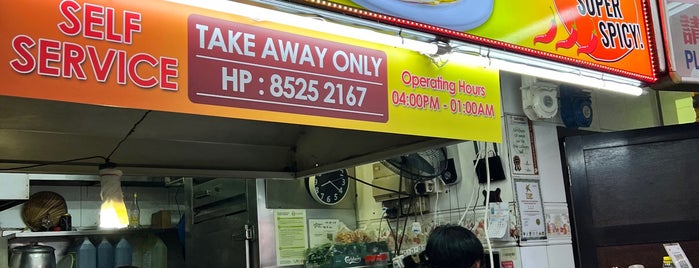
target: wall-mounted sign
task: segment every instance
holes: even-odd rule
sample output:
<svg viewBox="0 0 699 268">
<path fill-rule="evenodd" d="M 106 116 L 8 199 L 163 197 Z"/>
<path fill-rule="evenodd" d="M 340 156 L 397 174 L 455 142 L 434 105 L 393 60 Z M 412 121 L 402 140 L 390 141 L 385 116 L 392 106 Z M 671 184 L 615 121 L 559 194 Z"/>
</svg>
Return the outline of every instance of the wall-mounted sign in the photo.
<svg viewBox="0 0 699 268">
<path fill-rule="evenodd" d="M 668 61 L 673 79 L 678 83 L 684 82 L 699 83 L 699 58 L 696 57 L 699 50 L 699 5 L 696 4 L 686 3 L 688 1 L 673 1 L 661 1 L 663 2 L 666 31 L 664 31 L 668 41 L 667 48 L 670 56 Z"/>
<path fill-rule="evenodd" d="M 547 233 L 542 200 L 541 196 L 539 180 L 525 179 L 514 179 L 515 189 L 515 193 L 517 201 L 517 207 L 519 211 L 521 227 L 520 234 L 520 241 L 543 240 L 547 240 Z"/>
<path fill-rule="evenodd" d="M 330 0 L 328 1 L 439 27 L 425 27 L 425 31 L 433 31 L 441 35 L 450 35 L 447 28 L 467 35 L 451 35 L 465 40 L 518 50 L 523 53 L 600 70 L 651 82 L 656 80 L 654 67 L 652 46 L 649 42 L 647 9 L 643 0 L 537 0 L 526 1 L 514 0 L 388 0 L 381 1 L 362 0 Z M 296 0 L 301 3 L 310 4 L 326 1 Z"/>
<path fill-rule="evenodd" d="M 572 235 L 568 208 L 566 203 L 546 203 L 544 207 L 546 222 L 547 237 L 550 244 L 557 240 L 560 243 L 570 243 Z"/>
<path fill-rule="evenodd" d="M 336 235 L 340 225 L 340 221 L 337 219 L 309 219 L 308 222 L 309 248 L 313 248 L 324 244 L 333 243 L 335 240 L 335 235 Z"/>
<path fill-rule="evenodd" d="M 308 240 L 307 236 L 308 232 L 306 224 L 306 210 L 284 210 L 274 210 L 275 242 L 275 247 L 278 266 L 282 266 L 303 265 L 305 258 L 305 252 L 308 247 Z"/>
<path fill-rule="evenodd" d="M 0 6 L 0 71 L 0 95 L 34 98 L 101 105 L 266 121 L 434 137 L 501 142 L 499 75 L 497 70 L 450 63 L 439 68 L 427 57 L 410 50 L 309 30 L 238 15 L 158 0 L 130 1 L 48 1 L 33 0 L 20 2 L 4 1 Z M 243 4 L 220 2 L 232 5 Z"/>
<path fill-rule="evenodd" d="M 537 175 L 539 174 L 534 137 L 533 128 L 529 119 L 524 116 L 517 116 L 510 115 L 506 116 L 507 120 L 508 145 L 511 170 L 513 175 Z"/>
</svg>

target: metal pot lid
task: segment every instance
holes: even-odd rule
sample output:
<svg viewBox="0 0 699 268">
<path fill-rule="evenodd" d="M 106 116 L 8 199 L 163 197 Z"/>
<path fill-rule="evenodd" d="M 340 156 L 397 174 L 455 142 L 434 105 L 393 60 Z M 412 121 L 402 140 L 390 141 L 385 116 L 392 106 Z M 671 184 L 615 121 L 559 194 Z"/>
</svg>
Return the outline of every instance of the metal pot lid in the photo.
<svg viewBox="0 0 699 268">
<path fill-rule="evenodd" d="M 54 252 L 54 248 L 49 246 L 39 245 L 31 245 L 29 246 L 23 246 L 17 247 L 12 249 L 13 252 L 32 253 L 52 253 Z"/>
</svg>

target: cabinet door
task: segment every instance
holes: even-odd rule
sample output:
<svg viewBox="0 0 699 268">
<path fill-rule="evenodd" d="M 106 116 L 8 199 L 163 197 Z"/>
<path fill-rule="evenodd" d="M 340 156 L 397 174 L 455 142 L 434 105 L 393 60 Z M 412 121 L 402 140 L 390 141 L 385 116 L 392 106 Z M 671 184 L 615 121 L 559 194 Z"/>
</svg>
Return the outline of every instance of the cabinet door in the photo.
<svg viewBox="0 0 699 268">
<path fill-rule="evenodd" d="M 201 267 L 205 268 L 220 267 L 246 267 L 246 245 L 248 242 L 245 238 L 245 225 L 248 221 L 248 212 L 231 215 L 195 224 L 192 228 L 191 233 L 191 243 L 187 243 L 192 247 L 188 252 L 192 256 L 186 256 L 188 267 Z"/>
</svg>

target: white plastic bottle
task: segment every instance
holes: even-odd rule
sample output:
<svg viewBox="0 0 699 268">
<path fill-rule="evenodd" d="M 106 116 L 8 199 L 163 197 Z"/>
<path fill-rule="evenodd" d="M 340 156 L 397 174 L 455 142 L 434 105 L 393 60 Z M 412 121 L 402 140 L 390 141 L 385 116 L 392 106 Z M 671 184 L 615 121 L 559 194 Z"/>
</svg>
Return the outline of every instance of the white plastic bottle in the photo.
<svg viewBox="0 0 699 268">
<path fill-rule="evenodd" d="M 143 260 L 144 250 L 145 238 L 141 236 L 137 236 L 130 239 L 130 243 L 132 248 L 132 266 L 143 268 Z"/>
<path fill-rule="evenodd" d="M 97 247 L 97 268 L 115 268 L 114 261 L 114 248 L 110 242 L 104 237 Z"/>
<path fill-rule="evenodd" d="M 155 240 L 155 244 L 153 247 L 153 259 L 152 264 L 153 264 L 152 268 L 167 268 L 167 247 L 163 241 L 159 238 L 154 236 Z"/>
<path fill-rule="evenodd" d="M 77 253 L 77 268 L 95 268 L 97 265 L 97 258 L 96 260 L 97 255 L 96 249 L 92 243 L 89 238 L 85 237 L 83 243 L 79 247 Z"/>
<path fill-rule="evenodd" d="M 154 235 L 149 235 L 144 243 L 143 247 L 144 249 L 143 253 L 143 257 L 142 268 L 167 268 L 167 247 L 161 239 Z"/>
<path fill-rule="evenodd" d="M 118 242 L 115 247 L 114 262 L 114 267 L 128 266 L 132 266 L 132 249 L 130 244 L 126 239 L 122 237 Z"/>
</svg>

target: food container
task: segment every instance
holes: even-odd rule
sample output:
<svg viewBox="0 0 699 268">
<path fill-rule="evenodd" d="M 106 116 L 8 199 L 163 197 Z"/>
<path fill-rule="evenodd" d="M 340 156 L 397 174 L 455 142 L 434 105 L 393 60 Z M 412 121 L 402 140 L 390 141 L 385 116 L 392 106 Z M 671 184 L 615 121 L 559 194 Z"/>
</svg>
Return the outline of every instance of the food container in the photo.
<svg viewBox="0 0 699 268">
<path fill-rule="evenodd" d="M 49 246 L 35 245 L 25 246 L 17 247 L 12 250 L 12 256 L 10 260 L 10 268 L 56 268 L 56 262 L 54 252 L 54 248 Z"/>
<path fill-rule="evenodd" d="M 152 228 L 168 228 L 172 227 L 171 212 L 166 210 L 161 210 L 151 215 L 151 224 Z"/>
</svg>

